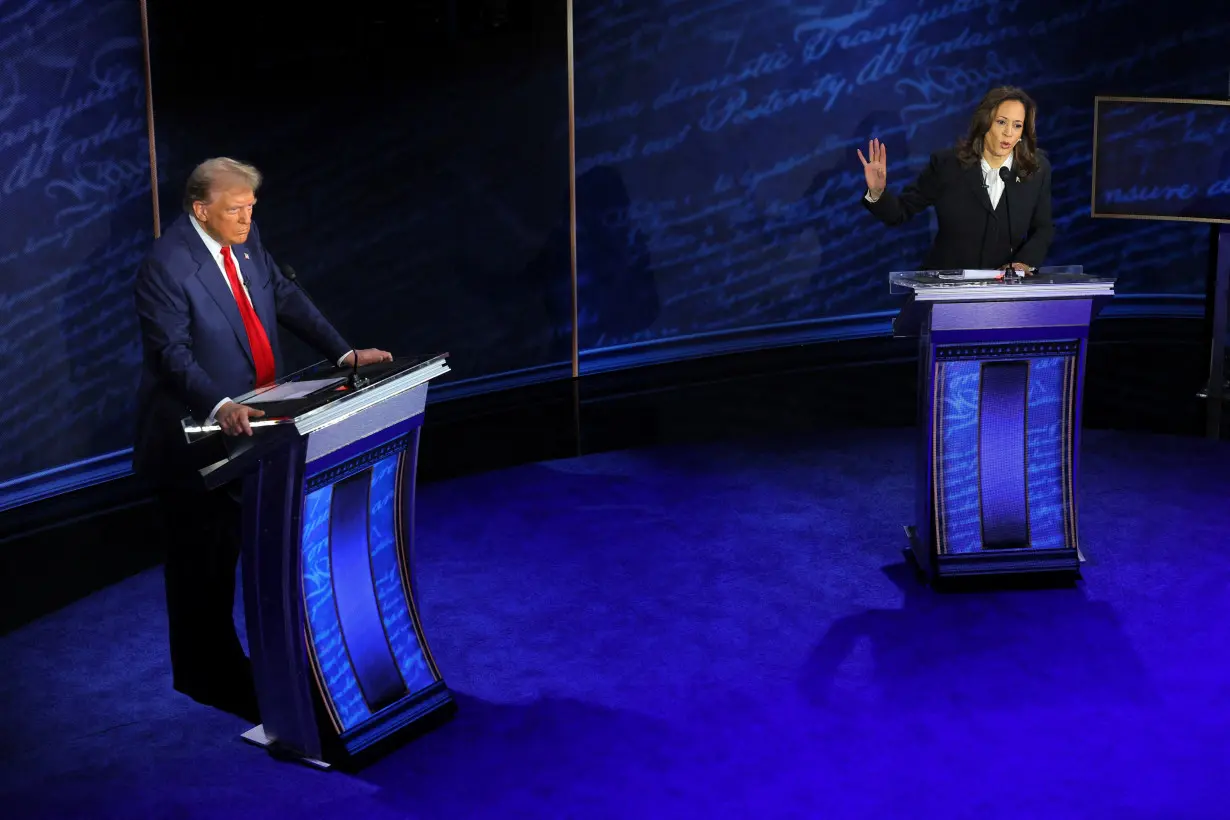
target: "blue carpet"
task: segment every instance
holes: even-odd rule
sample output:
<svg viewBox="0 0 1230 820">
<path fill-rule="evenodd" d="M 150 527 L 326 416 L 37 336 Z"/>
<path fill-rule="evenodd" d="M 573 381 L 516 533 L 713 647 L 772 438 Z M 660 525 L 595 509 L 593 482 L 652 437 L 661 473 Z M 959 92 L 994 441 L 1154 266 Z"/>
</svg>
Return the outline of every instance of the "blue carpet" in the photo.
<svg viewBox="0 0 1230 820">
<path fill-rule="evenodd" d="M 910 432 L 892 431 L 611 453 L 500 471 L 421 488 L 418 556 L 425 620 L 433 650 L 460 707 L 455 719 L 355 774 L 325 773 L 274 760 L 236 738 L 244 723 L 178 696 L 170 688 L 160 572 L 144 572 L 0 640 L 5 763 L 0 769 L 0 813 L 7 817 L 218 818 L 719 817 L 779 818 L 1020 817 L 1224 818 L 1224 783 L 1230 760 L 1230 449 L 1197 440 L 1096 433 L 1084 442 L 1080 525 L 1085 553 L 1084 580 L 1073 587 L 938 594 L 918 584 L 902 560 L 902 525 L 910 521 L 913 459 Z"/>
</svg>

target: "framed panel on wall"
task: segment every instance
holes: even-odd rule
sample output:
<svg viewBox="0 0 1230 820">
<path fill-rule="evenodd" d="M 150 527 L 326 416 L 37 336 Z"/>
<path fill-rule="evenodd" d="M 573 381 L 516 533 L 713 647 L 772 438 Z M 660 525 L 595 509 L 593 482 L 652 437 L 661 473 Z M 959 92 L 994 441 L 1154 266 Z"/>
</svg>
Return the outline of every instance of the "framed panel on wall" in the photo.
<svg viewBox="0 0 1230 820">
<path fill-rule="evenodd" d="M 1096 97 L 1095 102 L 1091 215 L 1096 218 L 1117 218 L 1230 224 L 1230 100 L 1212 100 L 1134 97 Z"/>
</svg>

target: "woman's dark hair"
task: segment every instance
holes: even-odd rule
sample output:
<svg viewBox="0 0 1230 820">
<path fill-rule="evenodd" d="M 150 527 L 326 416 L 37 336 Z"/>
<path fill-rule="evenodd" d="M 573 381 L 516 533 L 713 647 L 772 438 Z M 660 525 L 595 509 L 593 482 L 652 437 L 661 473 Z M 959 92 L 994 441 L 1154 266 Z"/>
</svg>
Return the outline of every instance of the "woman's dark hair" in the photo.
<svg viewBox="0 0 1230 820">
<path fill-rule="evenodd" d="M 982 156 L 984 138 L 994 121 L 997 110 L 1002 103 L 1014 100 L 1022 103 L 1025 109 L 1023 133 L 1013 150 L 1014 156 L 1014 170 L 1024 179 L 1037 171 L 1039 166 L 1036 127 L 1036 104 L 1024 90 L 1011 86 L 1002 86 L 993 89 L 985 95 L 973 113 L 967 135 L 957 142 L 956 155 L 962 166 L 969 167 L 978 163 Z"/>
</svg>

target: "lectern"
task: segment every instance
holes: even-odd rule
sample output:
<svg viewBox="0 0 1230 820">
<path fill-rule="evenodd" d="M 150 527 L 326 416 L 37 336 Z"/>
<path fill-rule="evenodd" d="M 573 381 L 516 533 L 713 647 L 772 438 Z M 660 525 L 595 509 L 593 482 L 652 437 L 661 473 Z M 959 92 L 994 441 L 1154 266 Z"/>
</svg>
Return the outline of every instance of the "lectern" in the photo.
<svg viewBox="0 0 1230 820">
<path fill-rule="evenodd" d="M 930 579 L 954 576 L 1080 570 L 1077 500 L 1082 391 L 1089 325 L 1114 292 L 1114 279 L 1085 275 L 1080 267 L 1044 268 L 1029 276 L 978 271 L 915 271 L 890 274 L 890 290 L 910 296 L 894 322 L 894 335 L 919 338 L 918 445 L 915 523 L 906 527 L 914 560 Z"/>
<path fill-rule="evenodd" d="M 416 460 L 429 380 L 448 372 L 445 354 L 373 365 L 354 372 L 321 365 L 296 373 L 274 386 L 236 399 L 264 410 L 250 437 L 227 437 L 228 456 L 200 471 L 209 488 L 242 479 L 244 505 L 242 570 L 246 628 L 262 723 L 243 735 L 245 739 L 323 767 L 354 761 L 359 754 L 454 705 L 431 654 L 420 617 L 413 557 Z M 216 425 L 204 426 L 186 418 L 183 428 L 190 443 L 220 432 Z"/>
</svg>

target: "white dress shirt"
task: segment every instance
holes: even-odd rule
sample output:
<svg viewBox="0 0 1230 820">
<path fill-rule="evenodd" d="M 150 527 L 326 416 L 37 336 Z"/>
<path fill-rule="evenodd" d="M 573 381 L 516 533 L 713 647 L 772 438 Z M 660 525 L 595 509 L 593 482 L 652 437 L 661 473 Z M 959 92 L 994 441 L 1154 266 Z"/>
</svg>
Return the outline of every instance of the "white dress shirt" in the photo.
<svg viewBox="0 0 1230 820">
<path fill-rule="evenodd" d="M 984 179 L 984 183 L 991 201 L 992 209 L 996 209 L 1006 186 L 999 175 L 999 169 L 992 169 L 984 157 L 980 162 L 981 169 Z M 1010 154 L 1001 167 L 1012 169 L 1014 155 Z"/>
<path fill-rule="evenodd" d="M 233 293 L 222 254 L 222 246 L 204 230 L 194 215 L 190 221 L 196 231 L 202 240 L 218 268 L 228 291 Z M 247 284 L 247 280 L 240 267 L 238 256 L 232 249 L 231 257 L 239 277 L 240 285 L 251 306 L 251 299 Z M 206 424 L 214 424 L 216 413 L 221 407 L 232 399 L 228 397 L 218 402 L 212 410 Z M 343 366 L 344 361 L 353 351 L 349 351 L 337 360 L 338 367 Z"/>
</svg>

